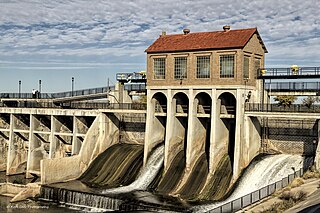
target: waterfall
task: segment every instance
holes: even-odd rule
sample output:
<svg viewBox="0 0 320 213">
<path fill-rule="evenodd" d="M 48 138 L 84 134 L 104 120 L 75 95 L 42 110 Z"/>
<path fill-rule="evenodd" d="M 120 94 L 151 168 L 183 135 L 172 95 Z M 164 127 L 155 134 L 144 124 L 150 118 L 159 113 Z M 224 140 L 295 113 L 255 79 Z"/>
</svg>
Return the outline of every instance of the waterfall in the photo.
<svg viewBox="0 0 320 213">
<path fill-rule="evenodd" d="M 164 145 L 161 146 L 155 149 L 149 158 L 146 165 L 145 166 L 140 172 L 137 179 L 129 185 L 127 186 L 123 186 L 111 189 L 107 189 L 102 191 L 102 194 L 126 193 L 136 190 L 146 190 L 147 188 L 155 178 L 162 166 L 164 157 Z"/>
<path fill-rule="evenodd" d="M 240 180 L 238 185 L 232 194 L 225 200 L 221 202 L 217 202 L 212 204 L 206 205 L 197 206 L 192 209 L 198 212 L 206 212 L 214 208 L 222 205 L 257 190 L 272 183 L 276 182 L 289 175 L 303 167 L 304 163 L 304 157 L 296 155 L 291 155 L 281 154 L 279 155 L 273 155 L 264 157 L 263 159 L 257 162 L 253 162 L 248 168 Z"/>
</svg>

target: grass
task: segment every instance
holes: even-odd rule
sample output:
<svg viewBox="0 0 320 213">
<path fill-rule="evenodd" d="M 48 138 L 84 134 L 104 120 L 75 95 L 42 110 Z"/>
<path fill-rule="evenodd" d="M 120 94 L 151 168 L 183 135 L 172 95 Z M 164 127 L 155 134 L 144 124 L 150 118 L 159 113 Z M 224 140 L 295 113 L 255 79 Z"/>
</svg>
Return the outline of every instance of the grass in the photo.
<svg viewBox="0 0 320 213">
<path fill-rule="evenodd" d="M 313 170 L 309 170 L 306 172 L 305 173 L 303 176 L 303 179 L 319 178 L 320 178 L 320 173 L 317 171 Z"/>
<path fill-rule="evenodd" d="M 281 212 L 288 209 L 292 207 L 297 203 L 305 199 L 307 194 L 303 191 L 291 192 L 293 191 L 287 190 L 283 190 L 282 193 L 280 193 L 278 197 L 281 201 L 273 204 L 267 209 L 262 212 L 265 213 L 276 213 Z"/>
<path fill-rule="evenodd" d="M 280 200 L 269 207 L 269 208 L 261 212 L 266 213 L 275 213 L 282 212 L 292 207 L 297 203 L 305 199 L 307 195 L 307 193 L 301 190 L 296 191 L 292 190 L 292 189 L 302 185 L 304 183 L 304 179 L 299 177 L 293 180 L 288 186 L 280 190 L 276 191 L 273 195 L 273 197 L 275 197 L 279 199 Z M 311 173 L 306 176 L 308 177 L 314 177 L 315 173 Z"/>
</svg>

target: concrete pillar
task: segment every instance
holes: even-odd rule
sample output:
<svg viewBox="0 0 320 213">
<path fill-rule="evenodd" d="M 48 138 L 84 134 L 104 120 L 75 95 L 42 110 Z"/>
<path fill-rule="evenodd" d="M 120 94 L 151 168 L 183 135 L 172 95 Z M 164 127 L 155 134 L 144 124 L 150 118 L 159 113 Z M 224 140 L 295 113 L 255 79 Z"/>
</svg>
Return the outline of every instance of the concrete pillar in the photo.
<svg viewBox="0 0 320 213">
<path fill-rule="evenodd" d="M 73 128 L 72 145 L 72 155 L 77 155 L 79 152 L 81 147 L 81 143 L 77 138 L 78 129 L 78 125 L 79 123 L 77 122 L 80 122 L 76 116 L 73 116 Z"/>
<path fill-rule="evenodd" d="M 56 119 L 52 114 L 51 116 L 51 127 L 50 138 L 50 142 L 49 159 L 50 159 L 54 158 L 56 149 L 56 146 L 57 140 L 55 136 L 56 128 L 56 123 L 57 123 Z"/>
<path fill-rule="evenodd" d="M 34 115 L 30 114 L 30 124 L 29 135 L 29 139 L 28 143 L 29 143 L 28 149 L 27 166 L 26 178 L 30 178 L 34 177 L 30 174 L 30 171 L 33 166 L 32 166 L 34 158 L 32 155 L 32 152 L 35 148 L 35 143 L 34 136 L 33 132 L 35 128 L 35 119 L 36 119 Z"/>
<path fill-rule="evenodd" d="M 173 134 L 174 127 L 173 127 L 175 116 L 176 104 L 173 100 L 172 90 L 168 88 L 167 92 L 168 96 L 167 97 L 167 118 L 166 129 L 165 144 L 165 148 L 164 167 L 165 172 L 168 168 L 169 164 L 168 164 L 172 159 L 169 158 L 169 152 L 173 151 L 171 150 L 170 149 L 170 141 Z"/>
<path fill-rule="evenodd" d="M 250 157 L 249 153 L 250 144 L 250 127 L 252 122 L 250 118 L 248 116 L 244 116 L 244 123 L 243 128 L 244 132 L 243 139 L 243 143 L 244 147 L 243 152 L 245 155 L 244 157 L 245 163 L 245 164 L 249 164 L 251 160 Z M 248 153 L 248 154 L 246 154 L 244 153 Z"/>
<path fill-rule="evenodd" d="M 152 130 L 153 126 L 152 126 L 154 118 L 154 102 L 156 101 L 152 101 L 152 96 L 151 91 L 149 88 L 147 91 L 147 108 L 146 127 L 145 137 L 144 154 L 144 159 L 143 164 L 145 165 L 147 161 L 149 155 L 151 144 L 150 137 L 151 139 Z"/>
<path fill-rule="evenodd" d="M 218 147 L 216 139 L 216 124 L 217 126 L 216 120 L 218 115 L 217 110 L 217 94 L 216 89 L 212 89 L 211 94 L 212 101 L 211 110 L 211 121 L 210 140 L 210 149 L 209 168 L 209 173 L 212 175 L 215 169 L 215 165 L 217 164 L 217 158 L 218 154 L 216 149 L 214 148 L 217 147 Z"/>
<path fill-rule="evenodd" d="M 195 161 L 194 156 L 192 156 L 192 151 L 194 150 L 195 142 L 194 140 L 196 131 L 194 123 L 195 123 L 195 119 L 197 119 L 197 109 L 196 111 L 197 104 L 194 103 L 194 98 L 193 89 L 189 89 L 189 97 L 188 116 L 187 144 L 187 147 L 185 147 L 186 151 L 186 169 L 187 173 L 189 172 L 192 166 L 193 163 L 194 165 L 193 161 Z"/>
<path fill-rule="evenodd" d="M 316 151 L 315 156 L 314 162 L 316 170 L 318 170 L 320 173 L 320 145 L 319 147 L 320 139 L 320 122 L 319 122 L 320 120 L 317 120 L 318 124 L 318 138 Z"/>
<path fill-rule="evenodd" d="M 6 174 L 8 175 L 12 174 L 10 170 L 12 164 L 16 153 L 15 151 L 14 144 L 14 133 L 13 131 L 15 123 L 15 118 L 13 114 L 10 114 L 10 120 L 9 137 L 9 143 L 8 150 L 7 165 Z"/>
<path fill-rule="evenodd" d="M 243 139 L 242 131 L 244 116 L 244 99 L 243 94 L 244 94 L 242 89 L 237 89 L 236 96 L 236 120 L 235 139 L 234 158 L 233 178 L 233 180 L 235 180 L 239 177 L 241 170 L 242 164 L 241 166 L 242 160 L 241 162 L 242 157 L 242 153 Z"/>
</svg>

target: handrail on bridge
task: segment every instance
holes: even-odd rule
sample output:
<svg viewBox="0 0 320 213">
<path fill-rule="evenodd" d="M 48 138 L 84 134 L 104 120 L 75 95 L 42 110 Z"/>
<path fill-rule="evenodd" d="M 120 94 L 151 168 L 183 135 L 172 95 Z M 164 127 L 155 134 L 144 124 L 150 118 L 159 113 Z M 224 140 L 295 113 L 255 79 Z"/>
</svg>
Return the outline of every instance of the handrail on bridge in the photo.
<svg viewBox="0 0 320 213">
<path fill-rule="evenodd" d="M 25 101 L 21 102 L 17 102 L 13 104 L 7 105 L 3 102 L 0 102 L 0 107 L 4 107 L 6 108 L 10 107 L 17 108 L 47 108 L 66 109 L 110 109 L 131 110 L 146 110 L 147 107 L 146 104 L 140 103 L 118 103 L 96 102 L 68 102 L 56 104 L 52 102 L 42 102 L 28 101 Z"/>
<path fill-rule="evenodd" d="M 77 96 L 90 95 L 104 93 L 109 92 L 109 89 L 114 89 L 114 86 L 109 86 L 111 87 L 103 87 L 93 88 L 78 90 L 64 92 L 52 93 L 37 93 L 35 97 L 31 92 L 29 93 L 0 93 L 0 98 L 4 98 L 21 99 L 32 99 L 36 98 L 43 99 L 50 99 L 61 98 Z"/>
<path fill-rule="evenodd" d="M 279 77 L 299 77 L 303 76 L 308 77 L 316 76 L 320 76 L 320 67 L 298 67 L 292 68 L 261 68 L 256 71 L 258 72 L 257 74 L 258 78 L 262 78 Z"/>
<path fill-rule="evenodd" d="M 320 113 L 320 105 L 314 105 L 316 104 L 309 106 L 309 107 L 302 104 L 294 104 L 287 106 L 282 106 L 278 104 L 270 104 L 252 103 L 247 103 L 245 107 L 245 111 L 250 112 L 286 112 L 290 113 L 294 112 L 301 113 Z"/>
<path fill-rule="evenodd" d="M 140 71 L 142 72 L 126 73 L 117 73 L 116 76 L 116 80 L 120 82 L 146 82 L 146 75 L 145 71 Z"/>
<path fill-rule="evenodd" d="M 313 91 L 319 91 L 320 89 L 320 82 L 272 82 L 270 83 L 266 82 L 265 84 L 265 88 L 266 90 L 277 91 L 302 91 L 306 92 Z"/>
</svg>

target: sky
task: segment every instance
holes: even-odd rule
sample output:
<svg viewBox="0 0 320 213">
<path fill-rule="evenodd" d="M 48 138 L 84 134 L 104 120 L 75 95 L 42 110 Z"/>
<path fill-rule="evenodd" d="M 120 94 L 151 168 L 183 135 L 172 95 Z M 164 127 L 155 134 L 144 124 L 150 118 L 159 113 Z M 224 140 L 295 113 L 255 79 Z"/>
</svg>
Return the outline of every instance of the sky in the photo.
<svg viewBox="0 0 320 213">
<path fill-rule="evenodd" d="M 18 92 L 20 80 L 22 92 L 29 92 L 33 89 L 38 89 L 40 79 L 42 92 L 58 92 L 71 90 L 71 80 L 74 76 L 74 88 L 79 89 L 101 87 L 106 86 L 109 78 L 111 83 L 116 83 L 115 74 L 121 72 L 137 72 L 146 69 L 146 56 L 145 49 L 155 41 L 163 31 L 172 34 L 182 33 L 183 28 L 187 28 L 194 32 L 220 31 L 224 25 L 230 25 L 232 29 L 236 29 L 257 27 L 260 34 L 269 52 L 266 56 L 266 67 L 288 67 L 293 64 L 301 66 L 320 66 L 320 17 L 319 13 L 320 7 L 318 0 L 258 0 L 186 0 L 182 1 L 160 0 L 89 0 L 0 0 L 0 92 Z"/>
</svg>

